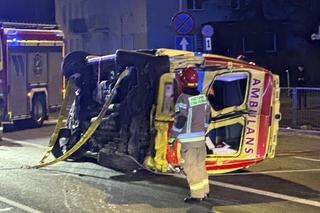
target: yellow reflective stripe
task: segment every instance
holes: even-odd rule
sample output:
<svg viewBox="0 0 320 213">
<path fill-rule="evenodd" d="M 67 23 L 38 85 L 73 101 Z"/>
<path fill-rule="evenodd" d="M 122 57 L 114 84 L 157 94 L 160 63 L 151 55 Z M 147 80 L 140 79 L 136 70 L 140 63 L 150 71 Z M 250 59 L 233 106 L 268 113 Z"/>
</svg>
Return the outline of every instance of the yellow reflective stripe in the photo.
<svg viewBox="0 0 320 213">
<path fill-rule="evenodd" d="M 49 156 L 58 138 L 59 131 L 63 124 L 63 120 L 67 111 L 67 106 L 69 98 L 69 94 L 71 93 L 71 85 L 70 81 L 67 81 L 65 97 L 63 100 L 61 108 L 59 113 L 58 120 L 54 129 L 54 132 L 50 139 L 50 141 L 48 147 L 41 160 L 40 159 L 40 163 L 44 163 L 44 162 Z"/>
<path fill-rule="evenodd" d="M 179 141 L 182 143 L 193 142 L 202 141 L 206 138 L 203 136 L 199 137 L 195 137 L 189 138 L 179 138 Z"/>
<path fill-rule="evenodd" d="M 201 182 L 193 184 L 190 184 L 190 189 L 193 190 L 199 190 L 203 188 L 204 186 L 203 181 L 201 181 Z"/>
<path fill-rule="evenodd" d="M 186 133 L 190 133 L 191 131 L 192 116 L 192 108 L 189 108 L 188 113 L 187 126 Z"/>
<path fill-rule="evenodd" d="M 202 182 L 204 186 L 209 185 L 209 183 L 208 179 L 203 180 Z"/>
</svg>

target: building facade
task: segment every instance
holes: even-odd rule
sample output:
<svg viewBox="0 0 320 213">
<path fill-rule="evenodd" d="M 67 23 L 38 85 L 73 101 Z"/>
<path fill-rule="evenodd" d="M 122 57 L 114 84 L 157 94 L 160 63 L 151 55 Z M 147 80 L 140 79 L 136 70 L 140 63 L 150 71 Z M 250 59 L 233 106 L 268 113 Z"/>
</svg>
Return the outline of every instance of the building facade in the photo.
<svg viewBox="0 0 320 213">
<path fill-rule="evenodd" d="M 181 49 L 179 41 L 182 37 L 187 36 L 192 39 L 188 44 L 193 51 L 215 53 L 235 57 L 241 54 L 247 59 L 267 68 L 280 75 L 282 86 L 286 86 L 286 75 L 285 70 L 290 70 L 292 85 L 294 84 L 294 73 L 299 63 L 304 65 L 308 75 L 308 86 L 316 86 L 320 81 L 318 73 L 320 69 L 320 40 L 311 40 L 311 34 L 317 34 L 320 23 L 320 2 L 315 0 L 216 0 L 79 0 L 55 0 L 56 19 L 66 34 L 66 51 L 84 50 L 94 54 L 105 54 L 114 53 L 116 49 L 176 48 Z M 186 11 L 193 16 L 194 27 L 190 35 L 177 35 L 172 24 L 172 18 L 180 11 Z M 201 31 L 204 25 L 210 25 L 213 29 L 214 33 L 209 39 L 203 36 Z M 210 41 L 211 49 L 207 50 L 205 41 Z"/>
</svg>

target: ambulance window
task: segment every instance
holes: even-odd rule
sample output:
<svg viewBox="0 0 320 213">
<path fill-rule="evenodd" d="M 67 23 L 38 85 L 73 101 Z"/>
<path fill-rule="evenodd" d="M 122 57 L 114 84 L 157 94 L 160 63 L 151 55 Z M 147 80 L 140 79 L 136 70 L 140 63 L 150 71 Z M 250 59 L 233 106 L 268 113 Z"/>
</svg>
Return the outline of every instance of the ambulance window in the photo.
<svg viewBox="0 0 320 213">
<path fill-rule="evenodd" d="M 243 126 L 239 123 L 235 124 L 229 125 L 213 129 L 208 133 L 206 138 L 207 152 L 209 154 L 235 154 L 239 151 L 241 139 Z"/>
<path fill-rule="evenodd" d="M 218 111 L 228 107 L 234 106 L 238 106 L 242 105 L 245 99 L 246 90 L 248 79 L 248 75 L 241 73 L 235 73 L 231 74 L 218 75 L 213 81 L 213 82 L 209 88 L 207 94 L 210 103 L 214 110 Z"/>
<path fill-rule="evenodd" d="M 173 112 L 174 102 L 174 86 L 173 82 L 166 82 L 164 86 L 164 96 L 162 108 L 162 112 L 164 113 L 168 113 Z"/>
</svg>

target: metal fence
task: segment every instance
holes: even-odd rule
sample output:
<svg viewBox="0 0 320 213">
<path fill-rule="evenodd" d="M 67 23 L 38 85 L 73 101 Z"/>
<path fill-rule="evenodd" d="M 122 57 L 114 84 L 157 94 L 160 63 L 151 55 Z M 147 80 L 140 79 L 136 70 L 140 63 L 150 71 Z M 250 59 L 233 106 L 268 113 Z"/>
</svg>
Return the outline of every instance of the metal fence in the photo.
<svg viewBox="0 0 320 213">
<path fill-rule="evenodd" d="M 286 127 L 308 129 L 315 129 L 320 130 L 320 88 L 313 88 L 297 87 L 292 88 L 281 88 L 280 101 L 280 110 L 282 114 L 282 118 L 280 122 L 280 127 Z"/>
</svg>

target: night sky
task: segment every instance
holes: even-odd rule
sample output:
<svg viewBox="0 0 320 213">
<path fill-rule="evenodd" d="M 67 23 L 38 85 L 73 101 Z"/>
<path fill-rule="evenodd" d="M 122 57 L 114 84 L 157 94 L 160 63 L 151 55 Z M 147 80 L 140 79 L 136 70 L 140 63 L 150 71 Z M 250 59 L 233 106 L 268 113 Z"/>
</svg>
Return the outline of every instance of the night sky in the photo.
<svg viewBox="0 0 320 213">
<path fill-rule="evenodd" d="M 37 23 L 42 23 L 55 24 L 55 11 L 54 0 L 0 0 L 0 21 L 20 22 Z"/>
</svg>

